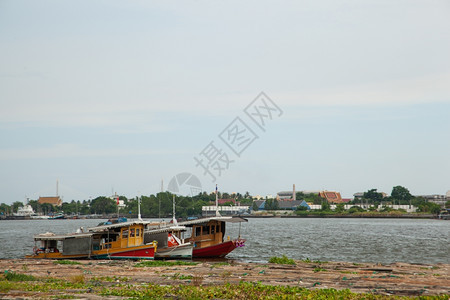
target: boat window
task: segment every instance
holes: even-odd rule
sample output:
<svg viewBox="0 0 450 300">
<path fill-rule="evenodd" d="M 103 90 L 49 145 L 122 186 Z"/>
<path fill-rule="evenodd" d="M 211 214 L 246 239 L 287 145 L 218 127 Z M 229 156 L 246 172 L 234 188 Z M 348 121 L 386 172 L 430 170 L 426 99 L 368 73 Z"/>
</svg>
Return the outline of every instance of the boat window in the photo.
<svg viewBox="0 0 450 300">
<path fill-rule="evenodd" d="M 210 230 L 209 226 L 205 225 L 204 227 L 203 225 L 203 235 L 210 234 L 210 232 L 209 228 Z"/>
<path fill-rule="evenodd" d="M 136 229 L 136 236 L 140 236 L 140 229 L 138 229 L 140 228 Z"/>
<path fill-rule="evenodd" d="M 195 230 L 195 236 L 201 236 L 201 227 L 196 227 Z"/>
<path fill-rule="evenodd" d="M 214 225 L 212 226 L 211 227 L 211 234 L 214 234 L 215 232 L 215 230 L 216 226 Z"/>
<path fill-rule="evenodd" d="M 128 238 L 128 230 L 123 230 L 122 234 L 122 238 Z"/>
<path fill-rule="evenodd" d="M 135 237 L 135 229 L 133 228 L 131 229 L 130 230 L 130 237 Z"/>
</svg>

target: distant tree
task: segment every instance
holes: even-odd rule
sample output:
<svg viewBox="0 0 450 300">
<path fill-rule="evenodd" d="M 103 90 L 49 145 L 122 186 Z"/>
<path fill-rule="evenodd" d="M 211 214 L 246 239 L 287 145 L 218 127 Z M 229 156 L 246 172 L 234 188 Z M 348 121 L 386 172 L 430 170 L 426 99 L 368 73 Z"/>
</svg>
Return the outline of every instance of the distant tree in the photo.
<svg viewBox="0 0 450 300">
<path fill-rule="evenodd" d="M 421 212 L 428 212 L 434 214 L 439 214 L 441 207 L 437 204 L 430 202 L 424 202 L 426 203 L 419 204 L 418 209 Z"/>
<path fill-rule="evenodd" d="M 336 205 L 336 207 L 335 212 L 337 213 L 341 213 L 345 211 L 345 205 L 344 203 L 340 203 Z"/>
<path fill-rule="evenodd" d="M 252 200 L 254 199 L 241 199 L 240 201 L 241 205 L 248 205 L 248 206 L 252 205 L 254 201 Z"/>
<path fill-rule="evenodd" d="M 107 197 L 102 196 L 95 198 L 91 203 L 91 213 L 95 213 L 100 214 L 100 213 L 104 214 L 108 214 L 112 213 L 117 212 L 117 206 L 116 201 L 113 200 Z"/>
<path fill-rule="evenodd" d="M 275 199 L 267 199 L 265 202 L 265 210 L 278 210 L 279 208 L 279 204 L 277 200 Z"/>
<path fill-rule="evenodd" d="M 450 200 L 448 200 L 447 202 L 446 200 L 445 207 L 446 208 L 450 208 Z"/>
<path fill-rule="evenodd" d="M 379 203 L 381 202 L 383 198 L 383 194 L 377 192 L 377 189 L 372 189 L 365 192 L 364 191 L 363 198 L 368 200 L 369 203 Z"/>
<path fill-rule="evenodd" d="M 252 205 L 253 212 L 254 211 L 258 211 L 259 208 L 256 202 L 254 201 Z"/>
<path fill-rule="evenodd" d="M 12 206 L 11 204 L 11 208 L 13 211 L 11 212 L 17 212 L 17 211 L 19 207 L 23 207 L 25 205 L 21 202 L 17 201 L 15 202 L 13 202 Z"/>
<path fill-rule="evenodd" d="M 0 214 L 6 215 L 10 213 L 11 213 L 11 207 L 8 205 L 4 203 L 1 203 L 0 206 Z"/>
<path fill-rule="evenodd" d="M 296 200 L 303 200 L 305 196 L 306 195 L 302 192 L 296 192 Z"/>
<path fill-rule="evenodd" d="M 325 200 L 322 204 L 321 212 L 322 211 L 329 211 L 331 210 L 331 206 L 328 202 L 328 201 Z"/>
<path fill-rule="evenodd" d="M 391 197 L 393 200 L 406 201 L 410 201 L 413 197 L 410 193 L 408 189 L 404 187 L 400 186 L 395 186 L 392 191 L 391 193 Z"/>
<path fill-rule="evenodd" d="M 247 190 L 245 194 L 244 193 L 244 198 L 250 198 L 250 194 Z"/>
<path fill-rule="evenodd" d="M 297 207 L 297 211 L 305 211 L 309 209 L 305 206 L 300 205 Z"/>
<path fill-rule="evenodd" d="M 351 214 L 354 213 L 359 212 L 363 212 L 366 211 L 362 208 L 358 206 L 352 206 L 349 210 L 348 212 Z"/>
<path fill-rule="evenodd" d="M 317 194 L 313 193 L 305 194 L 301 193 L 303 194 L 301 199 L 296 199 L 299 200 L 305 200 L 305 202 L 309 202 L 315 204 L 322 204 L 323 201 L 324 203 L 324 198 L 322 198 Z M 297 196 L 297 193 L 296 194 Z"/>
</svg>

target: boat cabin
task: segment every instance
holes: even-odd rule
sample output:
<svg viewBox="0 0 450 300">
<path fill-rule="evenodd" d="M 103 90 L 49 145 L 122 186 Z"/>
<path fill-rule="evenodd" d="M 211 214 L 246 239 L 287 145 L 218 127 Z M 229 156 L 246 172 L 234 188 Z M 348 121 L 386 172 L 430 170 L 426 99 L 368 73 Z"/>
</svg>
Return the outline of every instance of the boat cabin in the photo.
<svg viewBox="0 0 450 300">
<path fill-rule="evenodd" d="M 194 243 L 194 248 L 202 248 L 218 244 L 223 242 L 224 240 L 226 225 L 225 227 L 225 222 L 221 222 L 216 220 L 212 220 L 204 224 L 196 224 L 192 226 L 191 236 L 188 240 Z"/>
<path fill-rule="evenodd" d="M 88 233 L 79 234 L 57 235 L 50 233 L 46 233 L 35 236 L 35 245 L 32 258 L 38 257 L 36 258 L 86 258 L 90 256 L 92 252 L 91 250 L 92 240 L 92 234 Z"/>
<path fill-rule="evenodd" d="M 89 231 L 93 233 L 92 243 L 94 251 L 109 249 L 120 249 L 143 245 L 144 243 L 144 225 L 139 223 L 131 223 L 129 224 L 119 223 L 112 225 L 107 225 L 90 228 Z"/>
</svg>

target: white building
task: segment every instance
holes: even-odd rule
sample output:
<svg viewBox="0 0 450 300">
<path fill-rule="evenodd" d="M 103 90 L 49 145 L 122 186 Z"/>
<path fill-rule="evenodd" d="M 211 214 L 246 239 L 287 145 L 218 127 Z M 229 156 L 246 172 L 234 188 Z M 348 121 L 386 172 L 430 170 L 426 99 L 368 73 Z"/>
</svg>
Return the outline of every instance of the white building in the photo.
<svg viewBox="0 0 450 300">
<path fill-rule="evenodd" d="M 248 212 L 250 207 L 248 206 L 218 206 L 217 209 L 221 215 L 238 215 L 243 214 Z M 202 206 L 202 215 L 205 216 L 215 216 L 216 212 L 216 206 Z"/>
</svg>

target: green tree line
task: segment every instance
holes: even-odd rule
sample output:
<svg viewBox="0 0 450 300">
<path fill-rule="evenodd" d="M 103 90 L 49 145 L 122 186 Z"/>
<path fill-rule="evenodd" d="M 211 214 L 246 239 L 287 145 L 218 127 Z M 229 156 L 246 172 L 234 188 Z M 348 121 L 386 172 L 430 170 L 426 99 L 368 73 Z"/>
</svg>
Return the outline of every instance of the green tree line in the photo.
<svg viewBox="0 0 450 300">
<path fill-rule="evenodd" d="M 78 215 L 99 214 L 101 215 L 117 213 L 117 200 L 109 197 L 100 196 L 90 200 L 64 202 L 61 207 L 56 207 L 49 204 L 41 204 L 36 200 L 29 200 L 28 203 L 32 207 L 35 212 L 47 215 L 54 213 L 63 212 L 67 215 Z M 140 211 L 142 216 L 152 218 L 172 216 L 173 208 L 173 199 L 174 195 L 168 192 L 162 192 L 155 195 L 136 197 L 129 199 L 124 196 L 119 196 L 119 200 L 123 200 L 125 207 L 120 208 L 119 214 L 124 215 L 138 215 L 138 198 L 140 201 Z M 216 194 L 204 192 L 192 197 L 175 195 L 176 217 L 199 216 L 202 212 L 202 206 L 210 205 L 215 202 Z M 251 205 L 253 200 L 248 192 L 244 195 L 238 193 L 234 195 L 219 192 L 218 197 L 222 199 L 229 199 L 233 198 L 241 202 L 241 205 Z M 23 206 L 23 202 L 15 202 L 10 205 L 0 203 L 0 214 L 7 215 L 17 211 L 19 207 Z"/>
</svg>

